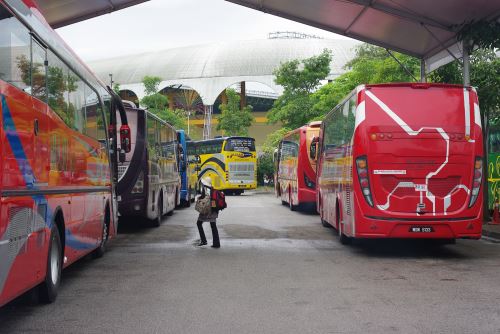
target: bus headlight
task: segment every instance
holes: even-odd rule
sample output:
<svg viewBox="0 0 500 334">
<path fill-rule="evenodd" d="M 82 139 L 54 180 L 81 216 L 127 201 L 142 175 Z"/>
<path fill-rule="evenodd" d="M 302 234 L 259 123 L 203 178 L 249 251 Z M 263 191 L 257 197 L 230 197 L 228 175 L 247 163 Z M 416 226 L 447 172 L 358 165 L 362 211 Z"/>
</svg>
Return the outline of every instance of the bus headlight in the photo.
<svg viewBox="0 0 500 334">
<path fill-rule="evenodd" d="M 141 172 L 137 179 L 137 180 L 131 192 L 133 194 L 143 193 L 144 189 L 144 176 L 143 172 Z"/>
<path fill-rule="evenodd" d="M 305 185 L 309 188 L 314 189 L 316 188 L 316 186 L 315 182 L 313 182 L 304 172 L 304 181 Z"/>
</svg>

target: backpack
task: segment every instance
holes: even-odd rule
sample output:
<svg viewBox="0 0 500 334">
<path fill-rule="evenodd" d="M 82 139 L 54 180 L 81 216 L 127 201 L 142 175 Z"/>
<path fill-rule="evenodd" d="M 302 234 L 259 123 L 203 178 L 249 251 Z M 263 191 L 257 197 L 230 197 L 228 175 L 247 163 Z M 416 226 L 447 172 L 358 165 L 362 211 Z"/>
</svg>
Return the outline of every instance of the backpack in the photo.
<svg viewBox="0 0 500 334">
<path fill-rule="evenodd" d="M 226 208 L 227 206 L 225 199 L 225 194 L 221 191 L 213 189 L 212 188 L 211 195 L 211 205 L 213 209 L 218 210 L 222 210 Z"/>
</svg>

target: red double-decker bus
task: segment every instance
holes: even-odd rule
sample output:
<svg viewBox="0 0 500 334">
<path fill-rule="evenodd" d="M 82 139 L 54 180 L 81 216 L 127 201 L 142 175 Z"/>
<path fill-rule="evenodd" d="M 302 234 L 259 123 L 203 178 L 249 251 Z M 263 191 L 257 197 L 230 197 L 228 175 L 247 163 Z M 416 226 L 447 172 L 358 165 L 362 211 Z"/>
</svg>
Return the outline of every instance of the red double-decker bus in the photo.
<svg viewBox="0 0 500 334">
<path fill-rule="evenodd" d="M 98 81 L 48 25 L 32 0 L 24 1 L 5 0 L 0 2 L 0 190 L 0 306 L 39 284 L 41 301 L 50 302 L 56 298 L 62 269 L 89 253 L 102 257 L 107 240 L 116 234 L 114 196 L 110 152 L 116 152 L 116 143 L 109 139 L 106 115 L 115 105 L 104 84 Z M 114 129 L 112 121 L 109 126 Z"/>
<path fill-rule="evenodd" d="M 347 243 L 353 238 L 433 238 L 453 241 L 457 238 L 480 239 L 482 226 L 482 205 L 483 141 L 478 99 L 474 88 L 454 85 L 411 83 L 407 84 L 386 84 L 361 86 L 356 89 L 327 115 L 321 127 L 319 146 L 317 207 L 323 223 L 337 228 L 341 243 Z"/>
<path fill-rule="evenodd" d="M 292 212 L 298 208 L 305 209 L 315 209 L 316 203 L 316 167 L 315 152 L 311 152 L 311 148 L 314 150 L 316 146 L 310 144 L 318 140 L 321 121 L 316 121 L 296 129 L 286 134 L 280 143 L 275 160 L 276 169 L 275 182 L 275 191 L 277 196 L 280 197 L 283 205 L 288 204 Z"/>
</svg>

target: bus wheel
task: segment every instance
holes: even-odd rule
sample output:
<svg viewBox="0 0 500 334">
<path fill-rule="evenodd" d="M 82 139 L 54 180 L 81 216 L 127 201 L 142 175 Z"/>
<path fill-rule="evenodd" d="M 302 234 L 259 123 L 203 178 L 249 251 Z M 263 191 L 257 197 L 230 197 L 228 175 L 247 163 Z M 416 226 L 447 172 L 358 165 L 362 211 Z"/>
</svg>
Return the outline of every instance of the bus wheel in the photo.
<svg viewBox="0 0 500 334">
<path fill-rule="evenodd" d="M 291 189 L 289 192 L 289 202 L 288 202 L 290 210 L 292 211 L 296 211 L 297 210 L 297 206 L 293 205 L 292 197 L 291 193 Z"/>
<path fill-rule="evenodd" d="M 101 236 L 102 238 L 101 242 L 98 248 L 92 254 L 94 258 L 101 258 L 104 254 L 106 250 L 106 246 L 108 238 L 109 220 L 109 211 L 110 210 L 106 209 L 105 218 L 103 223 L 102 234 Z"/>
<path fill-rule="evenodd" d="M 348 245 L 352 243 L 352 238 L 347 236 L 343 233 L 343 225 L 340 221 L 339 223 L 338 234 L 340 243 L 343 245 Z"/>
<path fill-rule="evenodd" d="M 321 222 L 322 226 L 328 228 L 332 228 L 332 226 L 325 220 L 321 218 Z"/>
<path fill-rule="evenodd" d="M 189 188 L 189 201 L 192 203 L 196 202 L 195 201 L 196 195 L 195 191 L 194 194 L 192 188 Z M 192 193 L 193 195 L 191 198 Z"/>
<path fill-rule="evenodd" d="M 62 249 L 60 236 L 56 224 L 53 224 L 51 231 L 47 262 L 47 269 L 45 281 L 41 285 L 39 288 L 39 293 L 40 301 L 44 303 L 50 303 L 56 300 L 58 288 L 60 284 L 62 268 Z"/>
<path fill-rule="evenodd" d="M 159 227 L 161 223 L 162 213 L 163 209 L 162 204 L 163 206 L 163 201 L 161 195 L 158 197 L 157 208 L 157 217 L 151 221 L 152 228 L 153 227 Z"/>
</svg>

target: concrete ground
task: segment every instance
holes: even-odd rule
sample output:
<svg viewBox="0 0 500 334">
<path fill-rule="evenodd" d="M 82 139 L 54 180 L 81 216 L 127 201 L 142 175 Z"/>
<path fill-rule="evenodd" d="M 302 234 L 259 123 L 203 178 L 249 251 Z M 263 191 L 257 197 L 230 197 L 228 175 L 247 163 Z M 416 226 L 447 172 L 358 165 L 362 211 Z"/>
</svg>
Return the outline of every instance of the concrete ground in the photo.
<svg viewBox="0 0 500 334">
<path fill-rule="evenodd" d="M 456 245 L 439 247 L 423 242 L 387 240 L 357 242 L 351 246 L 341 246 L 333 230 L 322 227 L 317 215 L 292 212 L 270 194 L 248 194 L 228 198 L 229 208 L 221 213 L 219 221 L 222 248 L 197 247 L 196 213 L 193 208 L 178 210 L 157 229 L 126 227 L 110 247 L 104 258 L 96 260 L 84 259 L 65 270 L 58 300 L 54 304 L 41 306 L 33 303 L 26 295 L 0 309 L 0 333 L 7 333 L 337 333 L 500 333 L 500 244 L 483 241 L 459 240 Z M 204 224 L 210 244 L 211 236 L 209 225 Z"/>
</svg>

